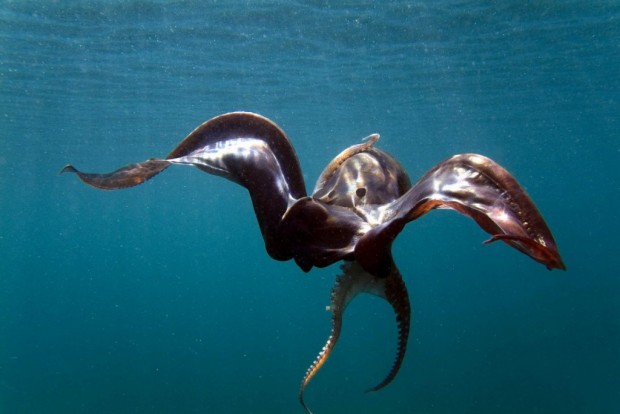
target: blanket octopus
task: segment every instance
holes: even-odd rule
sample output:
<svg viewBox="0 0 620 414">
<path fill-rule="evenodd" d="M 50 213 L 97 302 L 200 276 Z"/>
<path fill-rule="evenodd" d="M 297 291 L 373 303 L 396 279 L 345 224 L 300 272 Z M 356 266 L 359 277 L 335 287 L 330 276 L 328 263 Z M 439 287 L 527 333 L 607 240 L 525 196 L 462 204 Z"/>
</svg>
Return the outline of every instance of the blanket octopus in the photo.
<svg viewBox="0 0 620 414">
<path fill-rule="evenodd" d="M 413 185 L 403 168 L 392 156 L 376 147 L 379 134 L 370 135 L 360 144 L 347 148 L 330 162 L 320 176 L 311 196 L 307 195 L 298 159 L 289 139 L 274 122 L 256 113 L 234 112 L 218 116 L 201 124 L 163 159 L 152 158 L 140 163 L 133 163 L 107 174 L 83 173 L 69 164 L 60 171 L 76 173 L 82 181 L 96 188 L 107 190 L 127 188 L 143 183 L 173 164 L 194 166 L 205 172 L 226 178 L 246 188 L 249 192 L 268 254 L 274 259 L 284 261 L 292 259 L 306 273 L 313 267 L 325 267 L 343 260 L 342 274 L 337 277 L 328 309 L 332 312 L 331 332 L 326 343 L 303 377 L 298 398 L 306 412 L 311 413 L 304 400 L 304 389 L 328 359 L 337 342 L 341 331 L 343 314 L 349 302 L 363 291 L 384 298 L 395 311 L 398 334 L 396 358 L 387 376 L 368 391 L 377 391 L 389 384 L 397 375 L 405 354 L 410 328 L 410 301 L 405 284 L 391 254 L 392 242 L 408 222 L 415 220 L 434 209 L 451 209 L 470 217 L 491 236 L 485 243 L 501 241 L 551 269 L 565 269 L 554 239 L 543 218 L 526 192 L 505 169 L 487 157 L 471 153 L 456 155 L 434 166 Z"/>
</svg>

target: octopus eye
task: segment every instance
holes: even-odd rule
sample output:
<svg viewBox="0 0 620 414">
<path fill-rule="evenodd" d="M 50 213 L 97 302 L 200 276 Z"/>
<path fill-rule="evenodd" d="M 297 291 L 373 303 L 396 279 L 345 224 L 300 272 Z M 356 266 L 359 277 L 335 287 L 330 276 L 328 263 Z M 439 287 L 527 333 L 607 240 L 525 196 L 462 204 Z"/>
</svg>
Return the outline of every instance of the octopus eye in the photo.
<svg viewBox="0 0 620 414">
<path fill-rule="evenodd" d="M 366 188 L 362 187 L 356 190 L 356 196 L 360 198 L 364 197 L 365 196 L 367 191 Z"/>
</svg>

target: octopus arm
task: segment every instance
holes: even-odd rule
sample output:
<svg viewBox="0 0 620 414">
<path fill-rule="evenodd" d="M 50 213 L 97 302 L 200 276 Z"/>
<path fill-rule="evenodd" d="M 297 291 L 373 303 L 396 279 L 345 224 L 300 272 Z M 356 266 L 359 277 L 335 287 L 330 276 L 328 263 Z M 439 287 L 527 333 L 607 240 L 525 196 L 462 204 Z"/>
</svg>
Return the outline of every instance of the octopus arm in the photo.
<svg viewBox="0 0 620 414">
<path fill-rule="evenodd" d="M 130 164 L 110 173 L 98 174 L 81 172 L 71 165 L 67 165 L 60 171 L 76 173 L 83 182 L 97 188 L 108 190 L 128 188 L 145 182 L 172 164 L 190 165 L 198 168 L 205 172 L 223 177 L 244 186 L 249 191 L 268 253 L 275 259 L 286 260 L 291 258 L 288 248 L 281 243 L 277 235 L 277 229 L 282 218 L 288 207 L 296 200 L 306 195 L 305 186 L 297 157 L 289 140 L 282 130 L 273 122 L 259 115 L 246 112 L 234 112 L 216 117 L 203 123 L 193 131 L 171 152 L 163 159 L 150 159 L 141 163 Z"/>
<path fill-rule="evenodd" d="M 406 222 L 414 220 L 434 209 L 438 208 L 455 210 L 474 219 L 482 229 L 493 236 L 486 243 L 500 240 L 546 266 L 550 270 L 556 268 L 566 270 L 555 241 L 541 214 L 526 192 L 509 172 L 489 158 L 475 154 L 461 154 L 453 157 L 437 165 L 430 170 L 405 194 L 385 207 L 385 222 L 373 231 L 378 234 L 384 231 L 393 238 L 395 231 L 400 231 Z"/>
<path fill-rule="evenodd" d="M 143 162 L 129 164 L 110 173 L 86 173 L 78 170 L 70 164 L 65 166 L 61 171 L 61 173 L 69 172 L 77 174 L 80 179 L 87 184 L 98 189 L 109 190 L 128 188 L 138 185 L 148 180 L 167 168 L 171 164 L 168 161 L 159 159 L 150 159 Z"/>
<path fill-rule="evenodd" d="M 391 267 L 392 271 L 388 276 L 380 278 L 368 273 L 357 261 L 347 261 L 341 267 L 343 273 L 339 275 L 332 291 L 329 309 L 332 313 L 332 325 L 331 332 L 325 344 L 313 363 L 309 367 L 302 381 L 299 394 L 299 399 L 306 412 L 312 414 L 304 400 L 304 392 L 307 385 L 325 363 L 333 351 L 340 336 L 344 312 L 348 304 L 360 293 L 369 293 L 385 299 L 392 307 L 396 315 L 398 331 L 397 354 L 391 369 L 385 378 L 375 386 L 366 390 L 366 392 L 378 391 L 389 384 L 397 375 L 405 355 L 409 335 L 410 323 L 410 305 L 406 286 L 396 266 Z"/>
</svg>

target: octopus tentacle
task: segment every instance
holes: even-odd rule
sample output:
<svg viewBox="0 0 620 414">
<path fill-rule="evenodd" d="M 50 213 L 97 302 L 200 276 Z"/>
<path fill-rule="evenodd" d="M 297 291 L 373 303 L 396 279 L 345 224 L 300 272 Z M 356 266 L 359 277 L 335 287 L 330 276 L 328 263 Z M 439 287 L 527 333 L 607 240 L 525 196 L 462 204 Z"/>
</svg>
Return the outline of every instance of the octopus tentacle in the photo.
<svg viewBox="0 0 620 414">
<path fill-rule="evenodd" d="M 358 262 L 353 262 L 345 262 L 341 267 L 343 273 L 337 277 L 335 285 L 332 291 L 329 309 L 332 313 L 332 326 L 330 335 L 320 353 L 308 369 L 302 381 L 299 396 L 300 402 L 308 414 L 312 414 L 304 400 L 304 392 L 307 385 L 328 359 L 338 340 L 341 332 L 343 314 L 349 302 L 361 292 L 369 293 L 386 299 L 395 311 L 398 328 L 398 337 L 397 356 L 388 375 L 377 385 L 367 390 L 366 392 L 377 391 L 389 384 L 395 377 L 403 361 L 407 346 L 410 318 L 410 304 L 405 284 L 395 265 L 393 271 L 386 277 L 381 278 L 374 276 L 363 269 Z"/>
<path fill-rule="evenodd" d="M 400 224 L 390 228 L 390 223 L 407 222 L 415 220 L 434 209 L 451 209 L 474 219 L 483 230 L 492 235 L 490 242 L 500 240 L 546 266 L 550 270 L 555 268 L 565 270 L 566 266 L 563 262 L 552 234 L 541 214 L 525 190 L 507 170 L 489 158 L 476 154 L 460 154 L 443 161 L 432 168 L 404 195 L 385 207 L 384 224 L 373 229 L 373 233 L 386 231 L 394 237 L 403 228 Z"/>
<path fill-rule="evenodd" d="M 398 330 L 398 335 L 397 354 L 391 369 L 387 376 L 377 385 L 366 390 L 365 392 L 373 392 L 378 391 L 388 385 L 396 376 L 404 359 L 407 347 L 410 327 L 410 320 L 411 310 L 407 288 L 397 268 L 393 264 L 392 272 L 385 280 L 385 297 L 392 307 L 396 315 L 396 319 Z"/>
<path fill-rule="evenodd" d="M 132 187 L 140 184 L 148 180 L 158 174 L 169 166 L 170 161 L 153 158 L 140 163 L 133 163 L 125 166 L 111 173 L 102 174 L 86 173 L 78 170 L 70 164 L 66 165 L 59 173 L 64 173 L 68 172 L 77 174 L 82 181 L 96 188 L 104 190 L 114 190 Z"/>
<path fill-rule="evenodd" d="M 245 112 L 233 112 L 215 117 L 205 122 L 196 128 L 163 159 L 150 159 L 143 162 L 129 164 L 110 173 L 99 174 L 82 172 L 71 165 L 64 166 L 60 173 L 68 172 L 77 174 L 82 181 L 96 188 L 108 190 L 129 188 L 145 182 L 173 164 L 194 166 L 204 172 L 225 178 L 246 188 L 249 192 L 268 253 L 273 258 L 279 260 L 288 260 L 292 258 L 288 243 L 282 240 L 278 233 L 282 218 L 288 208 L 298 200 L 306 196 L 306 191 L 303 177 L 295 151 L 285 133 L 272 121 L 257 114 Z"/>
<path fill-rule="evenodd" d="M 332 295 L 331 304 L 329 308 L 332 312 L 332 325 L 331 332 L 325 344 L 313 363 L 310 366 L 307 370 L 300 387 L 299 398 L 301 404 L 308 414 L 313 414 L 304 401 L 304 392 L 307 385 L 325 363 L 335 346 L 339 338 L 341 330 L 343 310 L 342 312 L 340 307 L 346 307 L 342 300 L 337 299 L 342 299 L 345 296 L 339 294 L 341 283 L 341 277 L 338 277 L 335 285 L 332 291 Z"/>
</svg>

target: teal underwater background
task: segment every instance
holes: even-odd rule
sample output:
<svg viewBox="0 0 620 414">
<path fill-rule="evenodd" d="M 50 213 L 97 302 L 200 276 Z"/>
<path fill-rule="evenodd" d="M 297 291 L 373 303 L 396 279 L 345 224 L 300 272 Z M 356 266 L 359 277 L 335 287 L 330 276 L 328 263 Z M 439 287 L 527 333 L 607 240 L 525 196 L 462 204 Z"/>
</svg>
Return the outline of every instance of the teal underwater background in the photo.
<svg viewBox="0 0 620 414">
<path fill-rule="evenodd" d="M 69 162 L 86 171 L 102 172 L 166 153 L 202 121 L 233 109 L 258 112 L 280 124 L 296 147 L 309 191 L 324 166 L 343 149 L 375 131 L 383 135 L 378 145 L 396 156 L 415 180 L 436 163 L 456 153 L 475 152 L 487 155 L 506 167 L 530 193 L 555 235 L 569 271 L 550 271 L 503 244 L 481 245 L 487 237 L 471 220 L 449 211 L 436 211 L 409 225 L 395 243 L 394 254 L 409 289 L 413 307 L 410 343 L 403 367 L 393 384 L 375 394 L 362 394 L 389 371 L 395 351 L 396 328 L 390 306 L 371 296 L 358 297 L 348 308 L 342 338 L 329 361 L 307 389 L 306 400 L 315 413 L 620 413 L 619 163 L 620 159 L 620 4 L 616 1 L 424 1 L 360 2 L 300 1 L 1 1 L 0 10 L 0 413 L 302 413 L 297 397 L 300 380 L 329 334 L 330 314 L 325 309 L 338 266 L 303 273 L 291 262 L 276 262 L 267 257 L 246 190 L 192 168 L 174 167 L 142 186 L 118 192 L 97 191 L 58 171 Z"/>
</svg>

